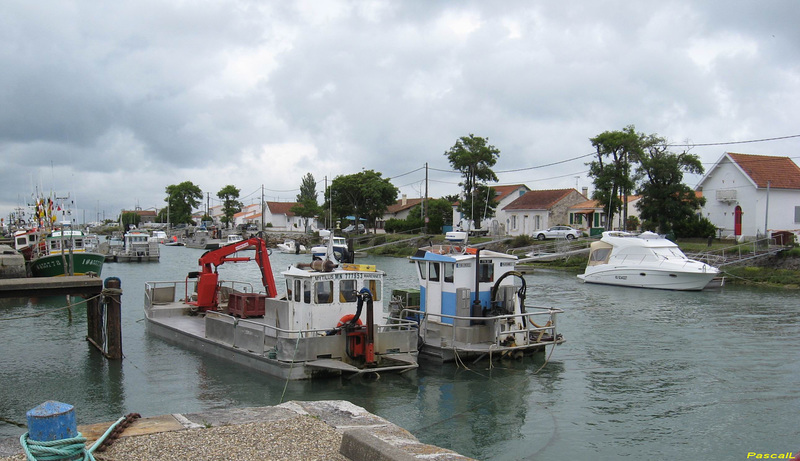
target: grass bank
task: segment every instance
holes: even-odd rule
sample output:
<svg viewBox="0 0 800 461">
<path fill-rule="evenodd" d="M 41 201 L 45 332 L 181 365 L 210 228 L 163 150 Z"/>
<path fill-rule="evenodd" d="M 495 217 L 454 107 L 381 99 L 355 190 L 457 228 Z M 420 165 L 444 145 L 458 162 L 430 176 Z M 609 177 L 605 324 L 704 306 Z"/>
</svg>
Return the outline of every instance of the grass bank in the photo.
<svg viewBox="0 0 800 461">
<path fill-rule="evenodd" d="M 727 284 L 738 285 L 754 285 L 800 289 L 800 248 L 794 248 L 770 259 L 753 262 L 745 265 L 726 266 L 722 268 Z M 371 254 L 395 257 L 407 257 L 414 254 L 420 246 L 443 243 L 445 236 L 439 235 L 422 237 L 417 234 L 379 234 L 360 237 L 356 244 L 356 249 L 384 245 L 367 251 Z M 521 267 L 554 269 L 577 273 L 582 273 L 588 261 L 588 256 L 571 256 L 565 259 L 521 265 Z M 691 239 L 677 242 L 684 252 L 693 253 L 731 247 L 731 242 L 715 240 L 710 245 L 706 239 Z M 513 238 L 503 242 L 491 245 L 490 249 L 501 252 L 506 252 L 542 244 L 529 237 L 524 236 Z M 470 244 L 484 243 L 492 241 L 491 237 L 470 238 Z"/>
</svg>

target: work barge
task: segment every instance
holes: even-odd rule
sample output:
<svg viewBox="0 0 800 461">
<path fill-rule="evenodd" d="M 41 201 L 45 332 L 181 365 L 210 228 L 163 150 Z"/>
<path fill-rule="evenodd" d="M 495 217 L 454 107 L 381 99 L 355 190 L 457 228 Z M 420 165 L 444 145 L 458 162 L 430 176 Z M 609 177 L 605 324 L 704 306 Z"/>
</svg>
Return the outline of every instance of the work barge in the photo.
<svg viewBox="0 0 800 461">
<path fill-rule="evenodd" d="M 340 263 L 326 259 L 291 267 L 282 273 L 287 289 L 279 298 L 264 239 L 252 238 L 207 252 L 199 259 L 200 271 L 189 273 L 183 281 L 145 282 L 145 322 L 149 333 L 187 348 L 249 367 L 281 379 L 296 380 L 335 375 L 350 377 L 391 372 L 401 373 L 417 368 L 417 325 L 410 321 L 383 322 L 378 316 L 383 312 L 382 287 L 385 273 L 372 266 Z M 251 283 L 220 279 L 217 267 L 225 263 L 255 261 L 260 267 L 265 293 L 257 292 Z M 256 248 L 246 253 L 241 252 L 248 247 Z"/>
</svg>

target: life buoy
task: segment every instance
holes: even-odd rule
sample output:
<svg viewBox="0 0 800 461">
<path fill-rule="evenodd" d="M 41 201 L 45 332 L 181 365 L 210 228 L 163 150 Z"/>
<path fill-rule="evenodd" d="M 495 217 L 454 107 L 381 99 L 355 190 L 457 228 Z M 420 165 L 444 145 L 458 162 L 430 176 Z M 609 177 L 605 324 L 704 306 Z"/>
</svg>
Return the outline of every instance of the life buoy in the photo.
<svg viewBox="0 0 800 461">
<path fill-rule="evenodd" d="M 348 314 L 342 317 L 341 317 L 336 327 L 340 327 L 347 323 L 348 323 L 356 316 L 353 314 Z M 360 326 L 363 325 L 361 320 L 357 319 L 355 324 Z"/>
</svg>

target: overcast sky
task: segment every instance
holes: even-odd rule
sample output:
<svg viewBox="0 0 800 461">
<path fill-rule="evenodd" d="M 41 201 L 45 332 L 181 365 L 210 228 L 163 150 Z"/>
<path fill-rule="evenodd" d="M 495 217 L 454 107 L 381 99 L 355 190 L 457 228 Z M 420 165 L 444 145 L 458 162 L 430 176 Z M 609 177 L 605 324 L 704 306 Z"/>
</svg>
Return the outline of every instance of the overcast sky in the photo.
<svg viewBox="0 0 800 461">
<path fill-rule="evenodd" d="M 707 169 L 726 151 L 791 157 L 800 164 L 800 108 L 800 8 L 795 1 L 741 2 L 719 1 L 260 1 L 214 2 L 208 1 L 52 2 L 4 0 L 0 8 L 0 217 L 27 203 L 36 188 L 75 198 L 77 219 L 116 218 L 121 209 L 164 207 L 165 186 L 189 180 L 216 199 L 216 192 L 229 183 L 239 188 L 245 204 L 260 200 L 262 184 L 267 200 L 294 201 L 303 175 L 310 172 L 318 182 L 321 201 L 324 179 L 368 169 L 379 171 L 411 198 L 424 194 L 424 164 L 428 162 L 431 197 L 458 193 L 459 176 L 450 172 L 444 153 L 463 135 L 483 136 L 501 152 L 495 168 L 501 184 L 524 184 L 533 189 L 592 187 L 586 173 L 591 136 L 633 124 L 638 132 L 663 136 L 675 144 L 723 143 L 778 138 L 786 139 L 742 144 L 694 146 Z M 700 177 L 690 177 L 686 183 L 694 187 Z"/>
</svg>

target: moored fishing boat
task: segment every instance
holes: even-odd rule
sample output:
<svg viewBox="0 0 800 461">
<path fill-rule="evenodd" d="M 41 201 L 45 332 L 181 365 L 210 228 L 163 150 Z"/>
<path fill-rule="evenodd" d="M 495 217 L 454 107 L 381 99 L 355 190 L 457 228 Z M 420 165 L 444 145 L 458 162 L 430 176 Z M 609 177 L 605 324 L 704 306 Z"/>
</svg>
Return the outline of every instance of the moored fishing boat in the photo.
<svg viewBox="0 0 800 461">
<path fill-rule="evenodd" d="M 141 230 L 132 229 L 124 234 L 123 239 L 123 246 L 115 248 L 112 254 L 116 262 L 158 262 L 160 258 L 159 240 L 153 240 L 148 232 Z"/>
<path fill-rule="evenodd" d="M 44 246 L 38 245 L 29 266 L 30 274 L 35 277 L 74 275 L 101 274 L 105 256 L 99 253 L 86 251 L 83 232 L 77 230 L 59 229 L 51 232 L 44 238 Z"/>
<path fill-rule="evenodd" d="M 710 285 L 720 286 L 722 282 L 719 277 L 719 269 L 704 263 L 688 258 L 675 243 L 652 232 L 645 232 L 638 234 L 616 231 L 605 231 L 600 240 L 591 244 L 589 259 L 584 273 L 577 277 L 587 283 L 591 283 L 657 289 L 695 291 L 702 290 Z"/>
<path fill-rule="evenodd" d="M 557 308 L 525 306 L 526 284 L 523 275 L 515 270 L 517 256 L 467 247 L 467 232 L 449 232 L 446 236 L 449 243 L 421 248 L 411 259 L 415 266 L 419 281 L 419 289 L 393 291 L 391 318 L 416 321 L 419 326 L 420 358 L 446 361 L 513 356 L 544 350 L 547 345 L 554 346 L 563 342 L 563 337 L 557 333 L 556 317 L 564 311 Z"/>
<path fill-rule="evenodd" d="M 391 372 L 403 372 L 417 368 L 417 331 L 413 322 L 382 321 L 384 273 L 373 266 L 339 264 L 333 257 L 291 267 L 282 273 L 285 280 L 285 293 L 279 296 L 264 240 L 256 237 L 205 253 L 200 259 L 201 271 L 190 273 L 184 281 L 164 282 L 146 282 L 145 287 L 145 321 L 148 332 L 182 346 L 231 361 L 283 379 L 306 379 L 331 375 L 358 375 Z M 217 267 L 226 262 L 256 261 L 261 271 L 263 292 L 258 291 L 249 283 L 220 279 Z M 252 257 L 236 253 L 250 245 L 255 245 L 256 251 Z"/>
</svg>

